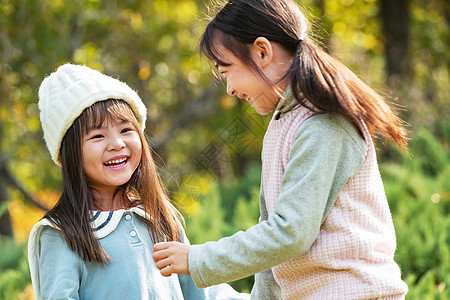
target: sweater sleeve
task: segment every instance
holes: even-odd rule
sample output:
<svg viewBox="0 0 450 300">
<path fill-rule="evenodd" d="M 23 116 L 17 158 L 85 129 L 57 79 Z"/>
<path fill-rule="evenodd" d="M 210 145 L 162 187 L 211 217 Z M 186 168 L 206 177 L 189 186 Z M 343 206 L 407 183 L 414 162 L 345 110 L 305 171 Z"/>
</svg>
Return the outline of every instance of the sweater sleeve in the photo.
<svg viewBox="0 0 450 300">
<path fill-rule="evenodd" d="M 42 299 L 79 299 L 79 290 L 81 283 L 83 265 L 79 256 L 69 249 L 65 241 L 59 234 L 57 229 L 46 226 L 42 231 L 40 238 L 40 246 L 39 277 L 39 283 Z"/>
<path fill-rule="evenodd" d="M 272 269 L 268 269 L 255 274 L 255 279 L 251 294 L 253 299 L 266 299 L 268 300 L 281 299 L 281 292 L 280 287 L 275 280 L 273 274 Z M 268 219 L 268 214 L 265 201 L 264 194 L 263 179 L 261 176 L 261 182 L 259 200 L 260 210 L 260 214 L 259 223 L 260 223 Z"/>
<path fill-rule="evenodd" d="M 218 241 L 192 246 L 189 252 L 189 270 L 196 285 L 202 287 L 238 279 L 263 271 L 302 254 L 308 250 L 317 237 L 321 226 L 339 193 L 349 178 L 354 175 L 362 163 L 365 155 L 365 142 L 355 125 L 339 115 L 333 114 L 320 114 L 312 117 L 304 122 L 297 131 L 289 155 L 290 159 L 283 176 L 276 211 L 265 220 L 245 231 L 240 231 L 229 237 L 222 238 Z"/>
</svg>

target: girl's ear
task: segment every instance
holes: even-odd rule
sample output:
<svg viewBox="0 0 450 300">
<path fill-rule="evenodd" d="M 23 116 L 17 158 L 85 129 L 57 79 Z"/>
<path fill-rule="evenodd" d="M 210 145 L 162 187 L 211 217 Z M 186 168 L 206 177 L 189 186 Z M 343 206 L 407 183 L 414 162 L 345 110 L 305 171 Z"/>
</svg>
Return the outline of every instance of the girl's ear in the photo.
<svg viewBox="0 0 450 300">
<path fill-rule="evenodd" d="M 273 58 L 273 50 L 272 46 L 270 42 L 267 38 L 263 37 L 257 37 L 252 45 L 252 50 L 254 57 L 256 61 L 260 66 L 262 68 L 263 68 L 269 65 Z"/>
</svg>

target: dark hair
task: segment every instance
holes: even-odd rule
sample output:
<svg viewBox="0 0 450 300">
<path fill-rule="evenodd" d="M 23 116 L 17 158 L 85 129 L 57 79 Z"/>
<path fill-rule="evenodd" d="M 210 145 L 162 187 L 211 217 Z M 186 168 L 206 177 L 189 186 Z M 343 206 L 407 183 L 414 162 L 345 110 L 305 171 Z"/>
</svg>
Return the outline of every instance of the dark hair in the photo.
<svg viewBox="0 0 450 300">
<path fill-rule="evenodd" d="M 308 26 L 306 18 L 296 3 L 289 0 L 231 0 L 226 2 L 209 22 L 200 40 L 200 52 L 218 64 L 228 65 L 220 59 L 221 54 L 217 46 L 221 44 L 243 63 L 247 65 L 267 81 L 265 77 L 250 55 L 249 46 L 259 37 L 265 37 L 270 41 L 278 44 L 294 57 L 289 69 L 282 79 L 289 82 L 294 96 L 301 105 L 320 112 L 335 112 L 340 113 L 359 124 L 360 120 L 364 121 L 373 139 L 379 134 L 394 142 L 401 148 L 406 150 L 407 144 L 406 131 L 403 127 L 403 122 L 394 112 L 379 94 L 357 77 L 350 69 L 317 46 L 308 35 Z M 300 96 L 301 91 L 306 98 Z"/>
<path fill-rule="evenodd" d="M 83 112 L 74 122 L 65 135 L 62 141 L 60 153 L 63 181 L 63 190 L 58 202 L 45 216 L 60 228 L 70 249 L 75 252 L 84 260 L 105 263 L 109 258 L 94 235 L 91 225 L 92 211 L 94 207 L 94 201 L 82 167 L 82 138 L 92 130 L 99 127 L 105 122 L 113 122 L 126 121 L 131 123 L 138 133 L 142 144 L 142 153 L 139 165 L 128 182 L 117 189 L 116 194 L 122 194 L 123 206 L 129 208 L 140 205 L 149 217 L 145 219 L 152 241 L 171 240 L 180 241 L 181 237 L 178 218 L 182 219 L 181 215 L 169 201 L 160 179 L 156 166 L 152 157 L 150 148 L 138 122 L 130 106 L 122 100 L 109 99 L 104 101 L 97 102 L 87 108 Z"/>
</svg>

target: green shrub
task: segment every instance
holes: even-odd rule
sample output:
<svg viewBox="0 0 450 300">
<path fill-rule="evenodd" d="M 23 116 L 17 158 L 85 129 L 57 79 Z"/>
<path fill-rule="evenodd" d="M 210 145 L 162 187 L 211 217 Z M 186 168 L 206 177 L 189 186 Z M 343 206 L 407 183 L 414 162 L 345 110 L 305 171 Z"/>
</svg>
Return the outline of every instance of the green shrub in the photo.
<svg viewBox="0 0 450 300">
<path fill-rule="evenodd" d="M 12 300 L 16 299 L 22 291 L 23 291 L 30 281 L 30 276 L 27 258 L 27 251 L 26 244 L 18 244 L 12 239 L 1 238 L 0 249 L 0 299 L 7 300 Z"/>
<path fill-rule="evenodd" d="M 446 148 L 448 145 L 439 141 L 426 129 L 422 129 L 410 143 L 411 158 L 405 158 L 403 164 L 382 163 L 380 167 L 387 195 L 393 216 L 397 237 L 397 249 L 395 258 L 402 270 L 403 275 L 410 289 L 406 299 L 448 299 L 450 284 L 449 278 L 450 270 L 450 161 Z"/>
</svg>

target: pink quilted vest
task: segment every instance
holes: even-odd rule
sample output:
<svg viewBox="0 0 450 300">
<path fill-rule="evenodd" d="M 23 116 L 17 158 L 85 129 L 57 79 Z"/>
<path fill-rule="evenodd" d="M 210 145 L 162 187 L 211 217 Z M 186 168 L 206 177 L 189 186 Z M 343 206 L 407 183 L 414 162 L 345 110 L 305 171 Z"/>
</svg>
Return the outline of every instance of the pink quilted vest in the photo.
<svg viewBox="0 0 450 300">
<path fill-rule="evenodd" d="M 318 236 L 310 249 L 300 256 L 272 268 L 275 279 L 281 288 L 283 299 L 403 299 L 407 289 L 406 284 L 401 280 L 400 269 L 393 259 L 396 243 L 394 227 L 376 159 L 376 154 L 372 140 L 364 124 L 360 124 L 367 147 L 364 161 L 357 173 L 345 184 L 329 214 L 322 225 Z M 270 123 L 264 139 L 263 158 L 263 183 L 268 214 L 275 213 L 281 182 L 285 168 L 289 161 L 289 154 L 295 134 L 304 121 L 314 114 L 301 106 L 287 113 L 282 119 Z"/>
</svg>

